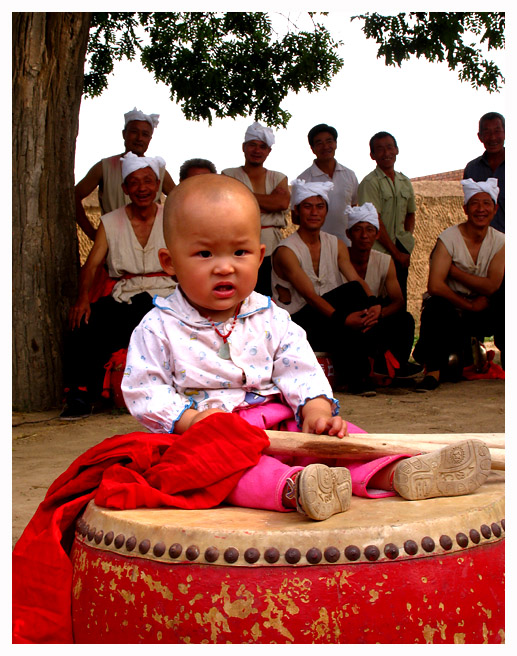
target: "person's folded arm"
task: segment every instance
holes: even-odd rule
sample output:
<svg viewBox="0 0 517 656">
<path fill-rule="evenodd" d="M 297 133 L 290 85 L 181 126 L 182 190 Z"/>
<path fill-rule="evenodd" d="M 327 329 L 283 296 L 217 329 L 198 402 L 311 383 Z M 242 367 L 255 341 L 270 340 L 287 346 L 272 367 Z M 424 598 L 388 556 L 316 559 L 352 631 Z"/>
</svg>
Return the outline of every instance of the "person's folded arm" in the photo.
<svg viewBox="0 0 517 656">
<path fill-rule="evenodd" d="M 477 276 L 464 271 L 452 262 L 449 272 L 449 276 L 462 284 L 474 292 L 486 296 L 490 296 L 498 290 L 503 280 L 505 269 L 505 249 L 504 245 L 496 254 L 490 263 L 486 277 Z"/>
<path fill-rule="evenodd" d="M 285 176 L 279 184 L 270 194 L 254 193 L 256 199 L 262 212 L 267 213 L 274 213 L 287 210 L 290 202 L 290 193 L 288 187 L 287 179 Z"/>
</svg>

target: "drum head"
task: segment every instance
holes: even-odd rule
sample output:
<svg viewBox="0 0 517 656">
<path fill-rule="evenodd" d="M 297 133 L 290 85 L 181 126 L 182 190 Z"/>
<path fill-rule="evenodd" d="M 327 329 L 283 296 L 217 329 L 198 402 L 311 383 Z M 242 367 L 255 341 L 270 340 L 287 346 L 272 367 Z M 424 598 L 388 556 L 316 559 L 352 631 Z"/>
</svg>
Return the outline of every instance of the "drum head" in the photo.
<svg viewBox="0 0 517 656">
<path fill-rule="evenodd" d="M 146 558 L 171 564 L 193 562 L 201 564 L 232 566 L 307 566 L 332 563 L 347 564 L 428 557 L 457 552 L 489 542 L 496 542 L 504 538 L 504 473 L 491 472 L 487 482 L 474 493 L 466 496 L 430 499 L 422 501 L 408 501 L 399 497 L 372 499 L 353 497 L 350 510 L 320 522 L 312 521 L 295 512 L 284 513 L 227 506 L 206 510 L 185 510 L 166 508 L 119 511 L 101 508 L 90 502 L 77 526 L 77 539 L 94 548 L 112 551 L 128 557 Z"/>
</svg>

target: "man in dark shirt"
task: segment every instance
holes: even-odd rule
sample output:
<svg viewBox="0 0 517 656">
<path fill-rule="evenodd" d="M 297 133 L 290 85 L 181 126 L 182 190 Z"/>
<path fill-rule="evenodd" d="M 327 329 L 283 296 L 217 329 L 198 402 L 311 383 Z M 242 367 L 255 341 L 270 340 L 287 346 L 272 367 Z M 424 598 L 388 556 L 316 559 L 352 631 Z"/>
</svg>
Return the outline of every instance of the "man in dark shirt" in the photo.
<svg viewBox="0 0 517 656">
<path fill-rule="evenodd" d="M 489 178 L 497 178 L 499 190 L 498 203 L 498 209 L 491 226 L 504 234 L 505 230 L 505 117 L 496 112 L 491 112 L 482 116 L 479 122 L 479 128 L 478 137 L 485 147 L 485 152 L 479 157 L 469 162 L 464 170 L 463 179 L 472 179 L 477 182 L 485 181 Z"/>
</svg>

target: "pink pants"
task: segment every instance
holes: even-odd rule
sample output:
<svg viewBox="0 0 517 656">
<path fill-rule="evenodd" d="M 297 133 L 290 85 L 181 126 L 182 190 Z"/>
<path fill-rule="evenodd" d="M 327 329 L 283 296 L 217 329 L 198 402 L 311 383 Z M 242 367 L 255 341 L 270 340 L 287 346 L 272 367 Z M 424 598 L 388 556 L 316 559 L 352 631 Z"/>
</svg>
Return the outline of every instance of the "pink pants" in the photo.
<svg viewBox="0 0 517 656">
<path fill-rule="evenodd" d="M 286 480 L 309 464 L 321 462 L 330 466 L 343 466 L 348 468 L 351 474 L 353 495 L 371 498 L 396 496 L 396 492 L 366 488 L 373 475 L 389 464 L 407 456 L 401 455 L 387 456 L 369 461 L 348 460 L 339 458 L 322 460 L 305 457 L 275 457 L 262 455 L 258 463 L 245 472 L 226 500 L 229 503 L 236 506 L 288 512 L 293 510 L 284 507 L 282 503 L 282 495 Z M 253 425 L 263 429 L 289 430 L 295 432 L 299 431 L 290 408 L 278 402 L 269 402 L 237 411 L 239 416 Z M 362 429 L 349 422 L 348 426 L 351 433 L 367 433 Z"/>
</svg>

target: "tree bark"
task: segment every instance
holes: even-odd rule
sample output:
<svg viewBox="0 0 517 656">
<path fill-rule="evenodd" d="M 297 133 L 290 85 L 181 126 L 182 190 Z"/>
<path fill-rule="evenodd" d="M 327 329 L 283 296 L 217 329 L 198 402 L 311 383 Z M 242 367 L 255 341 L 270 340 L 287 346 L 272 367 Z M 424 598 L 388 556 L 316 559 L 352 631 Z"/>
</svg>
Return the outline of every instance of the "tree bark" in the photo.
<svg viewBox="0 0 517 656">
<path fill-rule="evenodd" d="M 12 35 L 13 53 L 13 93 L 12 134 L 13 138 L 12 195 L 13 230 L 12 234 L 13 298 L 13 406 L 15 410 L 36 411 L 52 408 L 60 404 L 63 396 L 62 379 L 63 340 L 69 305 L 75 300 L 79 265 L 73 191 L 75 150 L 90 18 L 90 13 L 13 13 Z"/>
</svg>

